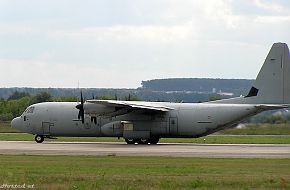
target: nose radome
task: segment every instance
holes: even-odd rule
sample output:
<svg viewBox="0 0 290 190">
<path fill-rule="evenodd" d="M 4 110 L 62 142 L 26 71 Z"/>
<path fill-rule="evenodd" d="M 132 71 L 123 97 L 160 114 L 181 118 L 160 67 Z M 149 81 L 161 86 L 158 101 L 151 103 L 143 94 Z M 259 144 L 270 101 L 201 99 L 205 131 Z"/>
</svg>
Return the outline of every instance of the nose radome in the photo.
<svg viewBox="0 0 290 190">
<path fill-rule="evenodd" d="M 16 118 L 14 118 L 11 122 L 11 124 L 12 128 L 20 130 L 21 128 L 20 118 L 18 117 Z"/>
</svg>

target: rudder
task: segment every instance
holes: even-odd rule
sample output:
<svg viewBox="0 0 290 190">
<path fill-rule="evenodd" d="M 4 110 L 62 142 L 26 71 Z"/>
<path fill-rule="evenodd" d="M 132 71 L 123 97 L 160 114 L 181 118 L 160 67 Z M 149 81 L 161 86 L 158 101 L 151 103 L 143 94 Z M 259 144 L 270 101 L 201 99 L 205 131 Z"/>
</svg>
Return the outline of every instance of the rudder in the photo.
<svg viewBox="0 0 290 190">
<path fill-rule="evenodd" d="M 249 102 L 255 103 L 281 104 L 290 104 L 290 65 L 289 50 L 287 44 L 283 43 L 275 43 L 268 54 L 266 59 L 249 93 L 245 98 L 254 99 Z"/>
</svg>

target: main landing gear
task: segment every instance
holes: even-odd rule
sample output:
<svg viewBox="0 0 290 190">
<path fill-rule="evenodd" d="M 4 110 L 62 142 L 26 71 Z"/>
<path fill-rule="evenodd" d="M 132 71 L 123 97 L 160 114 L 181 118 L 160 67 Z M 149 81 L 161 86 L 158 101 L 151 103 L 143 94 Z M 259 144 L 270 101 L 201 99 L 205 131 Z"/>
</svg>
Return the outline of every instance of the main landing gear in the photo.
<svg viewBox="0 0 290 190">
<path fill-rule="evenodd" d="M 44 136 L 40 135 L 36 135 L 35 137 L 35 141 L 38 143 L 42 143 L 44 140 Z"/>
<path fill-rule="evenodd" d="M 134 143 L 143 144 L 150 144 L 148 143 L 153 144 L 157 144 L 159 142 L 159 138 L 151 138 L 149 139 L 125 139 L 126 143 L 129 144 L 136 144 Z"/>
</svg>

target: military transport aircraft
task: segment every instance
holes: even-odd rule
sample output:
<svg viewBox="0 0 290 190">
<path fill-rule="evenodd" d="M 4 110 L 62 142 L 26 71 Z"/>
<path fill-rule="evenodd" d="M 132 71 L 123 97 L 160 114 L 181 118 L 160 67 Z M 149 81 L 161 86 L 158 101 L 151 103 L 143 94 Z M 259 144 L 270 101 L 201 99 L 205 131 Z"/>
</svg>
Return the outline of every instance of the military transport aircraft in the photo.
<svg viewBox="0 0 290 190">
<path fill-rule="evenodd" d="M 84 100 L 81 94 L 81 103 L 63 102 L 54 102 L 40 103 L 29 106 L 20 117 L 13 119 L 12 123 L 12 127 L 27 133 L 34 134 L 36 143 L 42 143 L 45 138 L 53 138 L 62 136 L 79 137 L 123 137 L 128 144 L 157 144 L 160 138 L 194 138 L 204 136 L 226 128 L 233 127 L 244 119 L 266 110 L 271 110 L 284 108 L 288 108 L 290 104 L 290 65 L 289 50 L 286 43 L 275 43 L 272 47 L 253 85 L 246 96 L 203 103 L 180 103 L 158 102 L 127 101 L 105 100 Z"/>
</svg>

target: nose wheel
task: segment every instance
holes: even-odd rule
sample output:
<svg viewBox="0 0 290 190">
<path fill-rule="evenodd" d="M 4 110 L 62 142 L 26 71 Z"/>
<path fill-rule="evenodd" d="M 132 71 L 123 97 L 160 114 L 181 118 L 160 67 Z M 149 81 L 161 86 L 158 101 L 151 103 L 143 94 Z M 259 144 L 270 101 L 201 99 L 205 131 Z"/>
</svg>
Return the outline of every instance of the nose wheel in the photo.
<svg viewBox="0 0 290 190">
<path fill-rule="evenodd" d="M 42 143 L 44 140 L 44 136 L 40 135 L 36 135 L 35 137 L 35 141 L 38 143 Z"/>
</svg>

